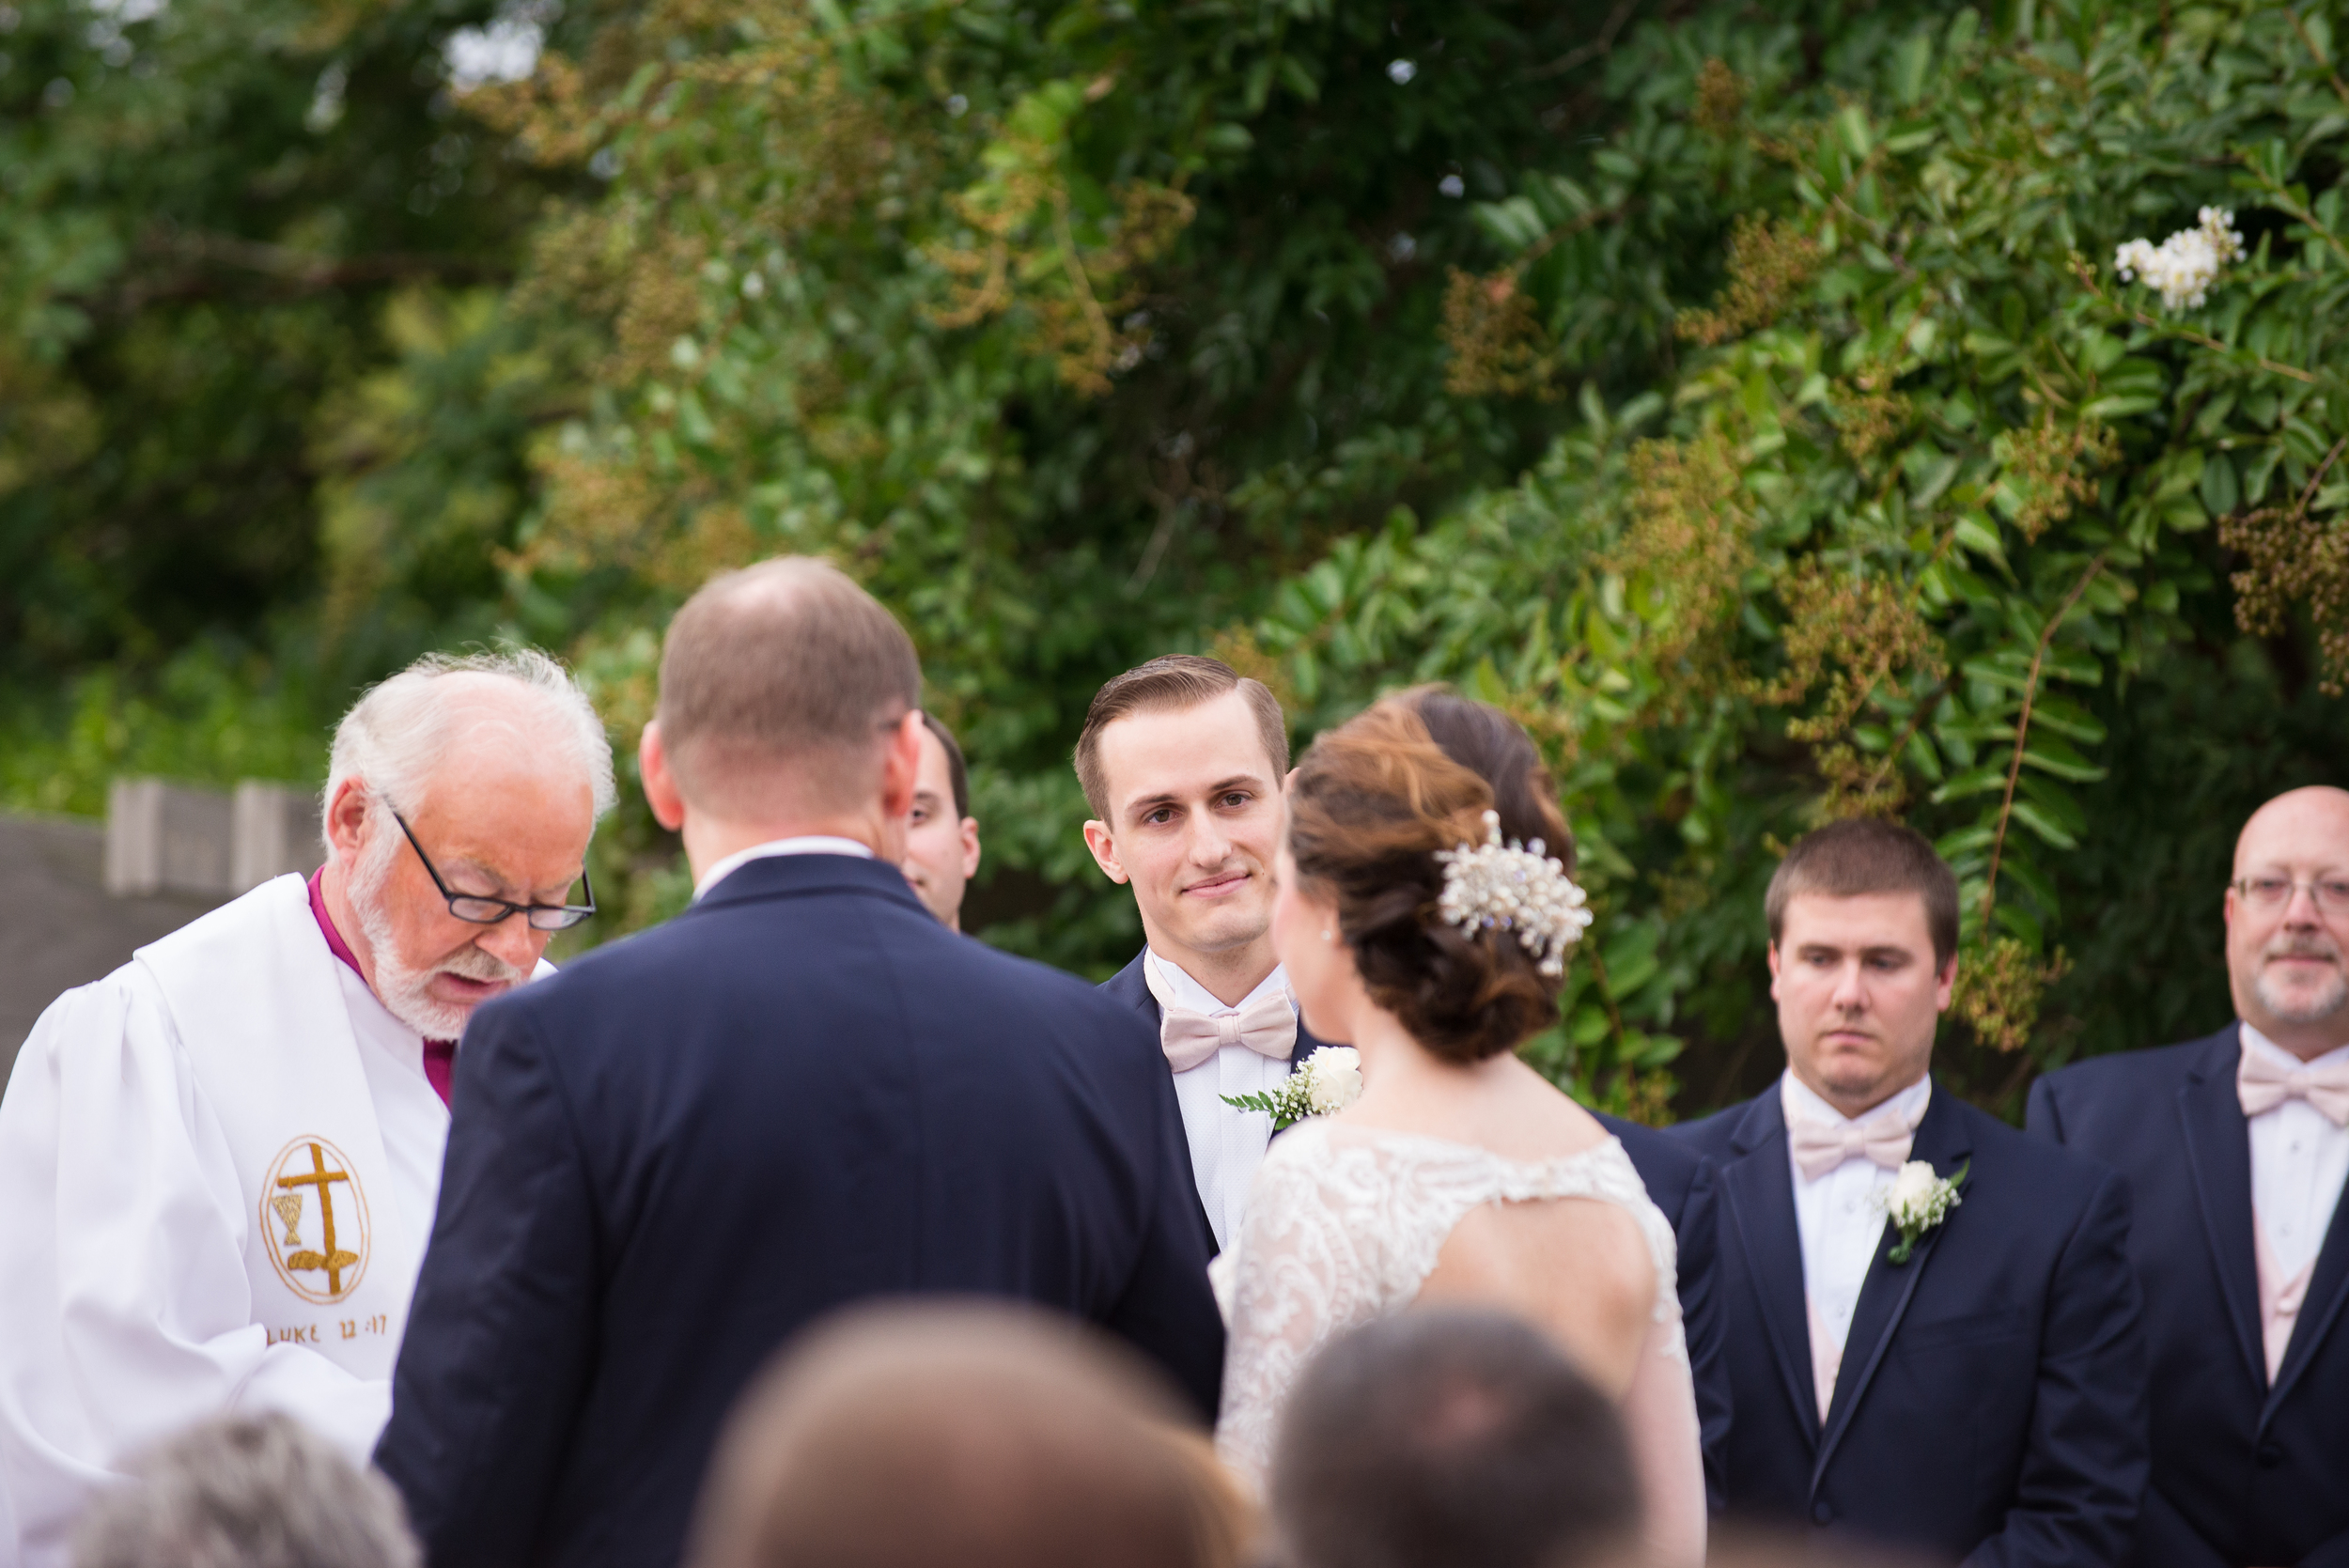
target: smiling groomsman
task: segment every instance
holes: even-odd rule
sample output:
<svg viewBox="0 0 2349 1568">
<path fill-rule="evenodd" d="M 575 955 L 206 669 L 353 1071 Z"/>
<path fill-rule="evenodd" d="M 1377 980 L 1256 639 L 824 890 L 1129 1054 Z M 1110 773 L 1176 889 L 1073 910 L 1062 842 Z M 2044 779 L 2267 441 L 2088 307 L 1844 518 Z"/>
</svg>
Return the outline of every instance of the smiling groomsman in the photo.
<svg viewBox="0 0 2349 1568">
<path fill-rule="evenodd" d="M 2152 1398 L 2153 1480 L 2139 1528 L 2137 1561 L 2151 1568 L 2349 1564 L 2349 1328 L 2340 1322 L 2349 1296 L 2349 1230 L 2339 1218 L 2349 1141 L 2349 791 L 2306 787 L 2269 800 L 2241 831 L 2224 906 L 2227 959 L 2238 1021 L 2202 1041 L 2084 1062 L 2041 1079 L 2030 1099 L 2030 1129 L 2114 1163 L 2131 1182 L 2140 1215 L 2131 1250 L 2146 1293 Z"/>
<path fill-rule="evenodd" d="M 2147 1472 L 2141 1306 L 2126 1255 L 2130 1206 L 2126 1184 L 2106 1166 L 2019 1133 L 1937 1086 L 1928 1074 L 1936 1027 L 1955 982 L 1958 915 L 1955 878 L 1924 839 L 1898 824 L 1855 819 L 1819 829 L 1788 852 L 1767 889 L 1768 962 L 1789 1069 L 1756 1099 L 1678 1130 L 1715 1163 L 1719 1209 L 1716 1291 L 1725 1330 L 1733 1413 L 1721 1467 L 1730 1514 L 1851 1532 L 1978 1566 L 2115 1564 L 2124 1560 Z M 1901 1225 L 1886 1208 L 1929 1177 L 1958 1199 L 1933 1222 Z"/>
<path fill-rule="evenodd" d="M 1095 817 L 1082 828 L 1087 845 L 1105 876 L 1134 890 L 1147 945 L 1101 989 L 1143 1014 L 1159 1034 L 1174 1079 L 1205 1223 L 1217 1251 L 1236 1234 L 1249 1187 L 1272 1135 L 1268 1116 L 1224 1104 L 1222 1096 L 1268 1093 L 1320 1044 L 1302 1029 L 1271 944 L 1272 865 L 1282 824 L 1282 787 L 1289 767 L 1285 717 L 1269 690 L 1214 659 L 1176 654 L 1154 660 L 1105 683 L 1092 702 L 1075 753 L 1075 768 Z"/>
</svg>

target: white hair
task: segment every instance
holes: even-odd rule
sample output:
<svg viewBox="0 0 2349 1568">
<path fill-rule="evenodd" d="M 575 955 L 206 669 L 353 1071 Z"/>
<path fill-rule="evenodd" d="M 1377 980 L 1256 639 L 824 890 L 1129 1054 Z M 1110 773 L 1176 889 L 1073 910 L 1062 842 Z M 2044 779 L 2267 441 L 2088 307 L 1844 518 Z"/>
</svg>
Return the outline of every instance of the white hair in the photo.
<svg viewBox="0 0 2349 1568">
<path fill-rule="evenodd" d="M 72 1538 L 73 1568 L 421 1568 L 423 1556 L 396 1489 L 381 1473 L 358 1468 L 330 1442 L 284 1413 L 222 1417 L 197 1425 L 130 1462 L 126 1483 L 102 1490 L 92 1502 Z"/>
<path fill-rule="evenodd" d="M 372 797 L 370 807 L 412 808 L 426 782 L 465 731 L 466 704 L 448 700 L 479 690 L 472 681 L 449 687 L 449 677 L 475 675 L 514 683 L 534 695 L 533 737 L 567 751 L 592 788 L 595 815 L 599 817 L 616 803 L 613 758 L 605 730 L 588 697 L 558 661 L 534 647 L 513 646 L 465 655 L 428 654 L 366 691 L 336 726 L 321 805 L 321 832 L 331 858 L 330 812 L 337 791 L 350 778 L 362 780 Z"/>
</svg>

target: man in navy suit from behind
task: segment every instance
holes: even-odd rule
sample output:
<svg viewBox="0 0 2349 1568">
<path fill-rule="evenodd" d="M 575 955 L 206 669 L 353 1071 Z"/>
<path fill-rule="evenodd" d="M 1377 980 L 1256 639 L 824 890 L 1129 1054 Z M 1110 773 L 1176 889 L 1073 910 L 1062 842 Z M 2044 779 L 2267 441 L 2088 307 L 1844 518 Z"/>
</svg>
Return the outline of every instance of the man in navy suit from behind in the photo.
<svg viewBox="0 0 2349 1568">
<path fill-rule="evenodd" d="M 1272 863 L 1282 826 L 1281 791 L 1289 768 L 1286 720 L 1271 691 L 1218 660 L 1179 654 L 1153 660 L 1105 683 L 1092 702 L 1075 753 L 1075 768 L 1095 815 L 1084 827 L 1087 845 L 1105 876 L 1132 888 L 1147 941 L 1142 953 L 1101 986 L 1161 1034 L 1178 1092 L 1201 1207 L 1214 1250 L 1236 1232 L 1252 1174 L 1272 1137 L 1268 1117 L 1228 1106 L 1223 1095 L 1266 1092 L 1320 1045 L 1299 1020 L 1271 942 Z M 1678 1286 L 1705 1440 L 1708 1483 L 1718 1483 L 1717 1457 L 1728 1421 L 1717 1318 L 1709 1297 L 1714 1240 L 1712 1182 L 1701 1157 L 1655 1129 L 1604 1115 L 1678 1236 Z M 1505 819 L 1541 820 L 1521 800 L 1528 789 L 1555 790 L 1522 731 L 1484 718 L 1490 711 L 1439 688 L 1422 689 L 1413 698 L 1438 746 L 1491 783 Z M 1217 1017 L 1233 1020 L 1234 1043 L 1206 1041 Z"/>
<path fill-rule="evenodd" d="M 648 802 L 684 838 L 697 901 L 670 924 L 584 956 L 553 979 L 476 1014 L 459 1052 L 445 1177 L 377 1461 L 401 1489 L 434 1568 L 675 1564 L 708 1452 L 735 1397 L 779 1345 L 810 1320 L 863 1297 L 937 1292 L 1028 1299 L 1107 1327 L 1156 1360 L 1204 1413 L 1214 1406 L 1223 1352 L 1175 1110 L 1156 1037 L 1127 1010 L 1081 983 L 957 937 L 925 908 L 896 866 L 920 767 L 920 676 L 910 641 L 884 610 L 829 565 L 789 558 L 717 579 L 678 613 L 664 647 L 658 714 L 640 749 Z"/>
<path fill-rule="evenodd" d="M 2148 1472 L 2141 1304 L 2126 1253 L 2131 1206 L 2124 1180 L 2094 1160 L 2030 1138 L 1956 1098 L 1928 1076 L 1936 1026 L 1955 981 L 1958 914 L 1955 878 L 1924 839 L 1898 824 L 1862 819 L 1831 824 L 1801 840 L 1780 864 L 1767 894 L 1772 987 L 1789 1065 L 1780 1083 L 1753 1100 L 1677 1130 L 1713 1161 L 1719 1203 L 1718 1310 L 1725 1316 L 1732 1409 L 1723 1476 L 1730 1514 L 1859 1534 L 1980 1568 L 2123 1562 Z M 1903 1235 L 1883 1209 L 1900 1167 L 1913 1159 L 1960 1186 L 1960 1203 L 1895 1263 Z"/>
<path fill-rule="evenodd" d="M 2136 1561 L 2145 1568 L 2334 1568 L 2349 1563 L 2349 1232 L 2339 1206 L 2349 1157 L 2349 792 L 2310 787 L 2271 800 L 2242 830 L 2224 905 L 2227 958 L 2238 1022 L 2200 1042 L 2086 1061 L 2040 1079 L 2030 1098 L 2030 1130 L 2113 1163 L 2132 1183 L 2139 1216 L 2131 1249 L 2147 1298 L 2153 1452 L 2152 1483 L 2139 1528 Z"/>
</svg>

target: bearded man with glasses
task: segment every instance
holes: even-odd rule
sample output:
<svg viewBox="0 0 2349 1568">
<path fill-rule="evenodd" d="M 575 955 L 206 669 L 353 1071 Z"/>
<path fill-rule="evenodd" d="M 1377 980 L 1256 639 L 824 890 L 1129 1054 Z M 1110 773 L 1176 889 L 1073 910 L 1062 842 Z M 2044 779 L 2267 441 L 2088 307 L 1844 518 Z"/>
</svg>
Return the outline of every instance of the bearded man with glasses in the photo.
<svg viewBox="0 0 2349 1568">
<path fill-rule="evenodd" d="M 2310 786 L 2270 800 L 2243 828 L 2223 905 L 2235 1023 L 2203 1041 L 2080 1063 L 2039 1079 L 2030 1099 L 2030 1129 L 2107 1160 L 2129 1177 L 2137 1203 L 2130 1252 L 2144 1290 L 2151 1368 L 2153 1481 L 2140 1515 L 2135 1561 L 2162 1568 L 2349 1564 L 2349 1227 L 2339 1203 L 2349 1170 L 2349 791 Z"/>
<path fill-rule="evenodd" d="M 67 993 L 46 1012 L 18 1059 L 0 1113 L 0 1493 L 14 1506 L 14 1536 L 0 1532 L 0 1562 L 44 1568 L 66 1562 L 74 1522 L 124 1457 L 208 1417 L 274 1410 L 290 1413 L 364 1464 L 390 1411 L 391 1375 L 438 1198 L 457 1044 L 476 1007 L 541 972 L 549 936 L 594 912 L 583 861 L 594 821 L 614 801 L 610 746 L 590 703 L 553 660 L 523 649 L 421 661 L 366 692 L 337 727 L 321 806 L 327 862 L 314 877 L 279 877 L 148 947 L 111 977 Z"/>
</svg>

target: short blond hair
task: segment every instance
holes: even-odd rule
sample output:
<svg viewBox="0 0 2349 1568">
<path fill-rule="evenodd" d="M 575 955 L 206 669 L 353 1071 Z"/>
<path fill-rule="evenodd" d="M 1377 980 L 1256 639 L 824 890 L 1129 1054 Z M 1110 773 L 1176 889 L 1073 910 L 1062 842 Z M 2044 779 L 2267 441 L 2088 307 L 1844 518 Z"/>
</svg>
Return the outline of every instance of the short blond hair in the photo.
<svg viewBox="0 0 2349 1568">
<path fill-rule="evenodd" d="M 1075 751 L 1074 765 L 1080 784 L 1097 819 L 1109 820 L 1108 783 L 1099 758 L 1100 734 L 1109 724 L 1135 713 L 1187 710 L 1238 690 L 1248 703 L 1272 767 L 1275 784 L 1288 772 L 1290 750 L 1285 716 L 1277 698 L 1263 683 L 1242 675 L 1222 660 L 1198 655 L 1169 655 L 1154 659 L 1104 683 L 1092 701 Z"/>
</svg>

